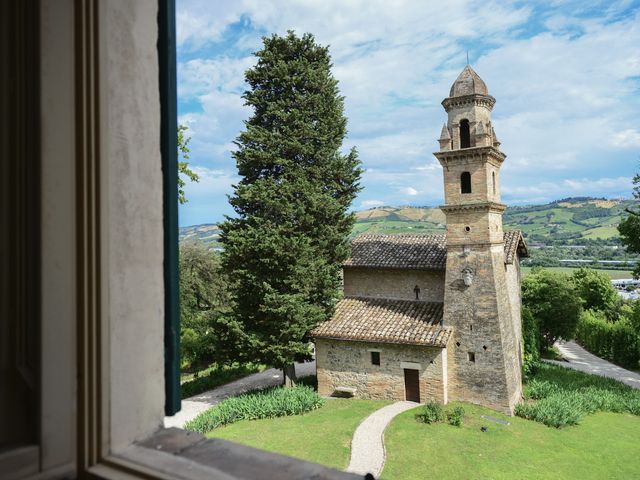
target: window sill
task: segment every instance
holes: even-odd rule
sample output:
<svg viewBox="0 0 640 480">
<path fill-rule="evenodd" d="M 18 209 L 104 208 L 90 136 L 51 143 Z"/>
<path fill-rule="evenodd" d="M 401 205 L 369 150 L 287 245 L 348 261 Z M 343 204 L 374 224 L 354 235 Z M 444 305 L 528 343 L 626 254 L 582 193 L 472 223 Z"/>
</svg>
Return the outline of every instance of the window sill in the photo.
<svg viewBox="0 0 640 480">
<path fill-rule="evenodd" d="M 123 473 L 128 473 L 133 478 L 148 477 L 161 479 L 208 480 L 253 480 L 257 479 L 276 480 L 312 479 L 317 480 L 361 480 L 363 476 L 339 471 L 313 463 L 276 454 L 218 439 L 208 439 L 201 435 L 176 428 L 170 428 L 161 430 L 148 439 L 132 446 L 107 458 L 104 462 L 90 469 L 90 473 L 97 478 L 114 478 L 116 473 L 120 479 Z"/>
</svg>

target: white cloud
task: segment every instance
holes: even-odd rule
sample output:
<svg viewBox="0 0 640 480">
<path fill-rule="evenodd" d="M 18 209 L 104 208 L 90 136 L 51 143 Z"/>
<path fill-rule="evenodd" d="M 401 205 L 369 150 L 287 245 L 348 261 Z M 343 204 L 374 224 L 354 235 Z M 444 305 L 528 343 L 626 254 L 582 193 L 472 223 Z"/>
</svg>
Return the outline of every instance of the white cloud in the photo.
<svg viewBox="0 0 640 480">
<path fill-rule="evenodd" d="M 385 205 L 384 204 L 384 202 L 380 200 L 365 200 L 360 203 L 361 208 L 365 209 L 377 207 Z"/>
<path fill-rule="evenodd" d="M 434 159 L 433 159 L 427 163 L 426 164 L 415 167 L 412 169 L 419 171 L 440 171 L 442 167 L 438 161 Z"/>
<path fill-rule="evenodd" d="M 180 98 L 184 100 L 206 94 L 212 91 L 232 92 L 239 95 L 244 89 L 244 72 L 255 63 L 255 58 L 251 56 L 239 58 L 231 58 L 226 56 L 212 59 L 197 58 L 178 64 L 178 77 L 179 83 L 178 87 Z"/>
<path fill-rule="evenodd" d="M 638 130 L 630 129 L 626 129 L 614 135 L 612 140 L 612 144 L 617 147 L 628 148 L 636 147 L 640 147 L 640 133 Z"/>
<path fill-rule="evenodd" d="M 418 195 L 418 191 L 415 188 L 411 187 L 405 187 L 400 189 L 400 193 L 404 194 L 405 195 L 414 196 Z"/>
<path fill-rule="evenodd" d="M 640 133 L 632 124 L 640 107 L 637 79 L 640 75 L 640 8 L 620 15 L 630 5 L 624 1 L 604 3 L 597 17 L 580 2 L 555 2 L 534 8 L 516 1 L 453 0 L 445 3 L 402 0 L 307 0 L 302 2 L 251 0 L 224 3 L 215 9 L 205 0 L 181 0 L 178 4 L 178 41 L 185 60 L 179 64 L 181 98 L 201 106 L 180 117 L 192 127 L 193 162 L 228 171 L 233 170 L 232 143 L 250 112 L 239 97 L 244 88 L 244 72 L 256 60 L 247 53 L 260 46 L 259 36 L 273 32 L 282 34 L 289 28 L 314 33 L 319 44 L 329 44 L 349 123 L 347 146 L 356 145 L 365 169 L 363 194 L 377 198 L 361 202 L 403 203 L 409 194 L 414 202 L 435 203 L 442 199 L 442 171 L 432 156 L 446 114 L 440 104 L 463 65 L 465 50 L 469 44 L 472 63 L 498 101 L 492 118 L 507 158 L 501 176 L 503 191 L 510 201 L 535 198 L 552 199 L 573 194 L 619 194 L 630 189 L 621 185 L 636 169 Z M 534 25 L 545 25 L 542 32 L 531 33 Z"/>
<path fill-rule="evenodd" d="M 242 6 L 240 2 L 216 2 L 214 6 L 210 0 L 181 0 L 177 2 L 176 17 L 176 23 L 177 43 L 178 47 L 188 46 L 193 49 L 203 46 L 212 41 L 220 41 L 229 25 L 240 20 Z"/>
<path fill-rule="evenodd" d="M 505 195 L 517 196 L 529 198 L 533 195 L 536 195 L 538 199 L 546 201 L 557 199 L 561 196 L 621 196 L 630 195 L 632 184 L 632 177 L 622 177 L 607 177 L 595 179 L 580 178 L 576 179 L 572 178 L 567 178 L 554 182 L 541 182 L 533 185 L 513 186 L 503 186 L 502 191 Z"/>
</svg>

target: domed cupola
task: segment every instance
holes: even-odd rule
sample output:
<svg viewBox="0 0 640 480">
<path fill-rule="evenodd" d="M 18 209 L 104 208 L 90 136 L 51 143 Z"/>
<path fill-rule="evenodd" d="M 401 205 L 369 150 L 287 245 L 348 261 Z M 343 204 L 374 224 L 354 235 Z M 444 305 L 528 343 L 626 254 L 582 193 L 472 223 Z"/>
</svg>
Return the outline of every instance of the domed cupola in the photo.
<svg viewBox="0 0 640 480">
<path fill-rule="evenodd" d="M 450 90 L 449 98 L 476 94 L 485 95 L 489 95 L 487 87 L 485 83 L 475 71 L 468 65 L 466 65 L 453 84 Z"/>
</svg>

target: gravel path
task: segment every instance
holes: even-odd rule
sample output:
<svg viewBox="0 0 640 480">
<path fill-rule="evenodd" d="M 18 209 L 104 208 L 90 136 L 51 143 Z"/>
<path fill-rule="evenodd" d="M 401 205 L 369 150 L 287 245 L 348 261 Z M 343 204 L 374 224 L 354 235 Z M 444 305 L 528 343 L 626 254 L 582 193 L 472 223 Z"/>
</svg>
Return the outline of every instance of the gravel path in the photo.
<svg viewBox="0 0 640 480">
<path fill-rule="evenodd" d="M 259 373 L 253 374 L 221 386 L 209 391 L 182 400 L 181 405 L 181 410 L 173 416 L 164 418 L 164 424 L 165 428 L 175 427 L 179 428 L 183 428 L 186 422 L 195 418 L 198 414 L 219 403 L 226 398 L 239 395 L 248 391 L 266 387 L 279 385 L 283 383 L 282 371 L 277 369 L 269 369 Z M 299 378 L 316 374 L 315 360 L 310 362 L 296 364 L 296 374 Z"/>
<path fill-rule="evenodd" d="M 615 379 L 635 388 L 640 389 L 640 374 L 625 369 L 600 358 L 592 354 L 574 342 L 570 341 L 565 343 L 556 343 L 556 346 L 559 350 L 561 354 L 567 361 L 544 360 L 547 362 L 585 372 Z"/>
<path fill-rule="evenodd" d="M 374 412 L 370 415 L 359 425 L 354 434 L 351 444 L 351 459 L 346 471 L 364 475 L 370 472 L 374 477 L 378 477 L 382 471 L 385 460 L 385 452 L 383 434 L 386 427 L 396 415 L 420 405 L 418 403 L 406 401 L 400 401 L 382 408 Z"/>
</svg>

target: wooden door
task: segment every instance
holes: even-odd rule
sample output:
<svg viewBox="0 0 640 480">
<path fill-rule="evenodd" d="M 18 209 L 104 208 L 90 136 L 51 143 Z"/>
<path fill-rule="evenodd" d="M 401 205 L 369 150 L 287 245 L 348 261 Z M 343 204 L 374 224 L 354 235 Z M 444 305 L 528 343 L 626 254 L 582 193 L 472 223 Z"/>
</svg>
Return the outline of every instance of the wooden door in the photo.
<svg viewBox="0 0 640 480">
<path fill-rule="evenodd" d="M 404 369 L 405 395 L 405 399 L 408 401 L 420 402 L 419 371 L 414 369 Z"/>
</svg>

